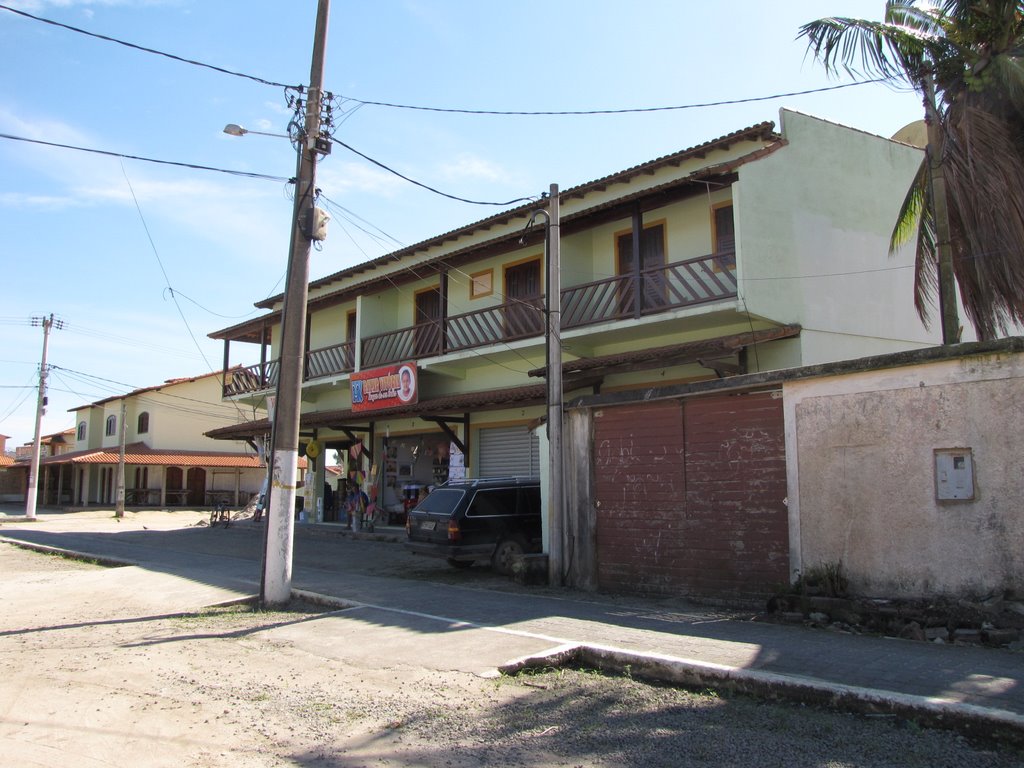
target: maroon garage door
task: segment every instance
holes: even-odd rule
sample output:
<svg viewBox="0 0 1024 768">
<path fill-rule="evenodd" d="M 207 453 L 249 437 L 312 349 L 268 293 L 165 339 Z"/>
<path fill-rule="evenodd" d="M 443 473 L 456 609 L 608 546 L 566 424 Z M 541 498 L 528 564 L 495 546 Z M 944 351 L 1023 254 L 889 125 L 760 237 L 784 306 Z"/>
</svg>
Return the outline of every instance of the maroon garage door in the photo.
<svg viewBox="0 0 1024 768">
<path fill-rule="evenodd" d="M 782 398 L 776 394 L 764 392 L 604 408 L 594 414 L 597 521 L 597 562 L 599 587 L 603 589 L 658 594 L 740 598 L 762 596 L 788 581 L 788 523 L 785 503 L 786 475 Z"/>
</svg>

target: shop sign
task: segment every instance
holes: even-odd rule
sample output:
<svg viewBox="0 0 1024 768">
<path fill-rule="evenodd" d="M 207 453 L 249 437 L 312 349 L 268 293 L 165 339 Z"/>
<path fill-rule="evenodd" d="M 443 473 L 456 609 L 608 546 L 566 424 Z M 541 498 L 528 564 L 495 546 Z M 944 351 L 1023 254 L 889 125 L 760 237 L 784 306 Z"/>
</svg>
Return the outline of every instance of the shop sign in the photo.
<svg viewBox="0 0 1024 768">
<path fill-rule="evenodd" d="M 412 362 L 354 373 L 351 375 L 352 411 L 367 411 L 418 403 L 418 377 L 416 364 Z"/>
</svg>

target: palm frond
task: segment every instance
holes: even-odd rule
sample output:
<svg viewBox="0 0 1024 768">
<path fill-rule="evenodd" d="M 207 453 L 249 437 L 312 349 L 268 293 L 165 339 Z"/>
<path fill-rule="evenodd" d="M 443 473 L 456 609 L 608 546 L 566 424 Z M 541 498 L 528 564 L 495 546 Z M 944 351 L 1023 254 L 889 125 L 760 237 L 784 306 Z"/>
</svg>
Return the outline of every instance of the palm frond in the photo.
<svg viewBox="0 0 1024 768">
<path fill-rule="evenodd" d="M 890 240 L 889 252 L 890 256 L 914 237 L 917 231 L 919 219 L 926 206 L 928 185 L 928 169 L 927 160 L 923 159 L 901 206 Z"/>
<path fill-rule="evenodd" d="M 830 17 L 807 23 L 800 28 L 798 37 L 807 38 L 809 52 L 824 65 L 829 74 L 836 74 L 841 70 L 856 77 L 867 76 L 888 79 L 908 79 L 914 84 L 912 73 L 921 71 L 926 46 L 923 39 L 910 28 L 873 21 L 840 17 Z"/>
<path fill-rule="evenodd" d="M 926 157 L 919 167 L 903 201 L 890 240 L 889 253 L 892 257 L 897 251 L 915 240 L 915 285 L 914 301 L 917 312 L 925 328 L 930 327 L 931 313 L 934 308 L 938 284 L 936 236 L 930 194 L 929 164 Z"/>
<path fill-rule="evenodd" d="M 934 193 L 928 161 L 919 170 L 901 208 L 890 241 L 890 254 L 916 236 L 915 306 L 926 325 L 940 279 L 948 287 L 945 270 L 939 275 L 939 246 L 952 252 L 953 269 L 964 306 L 981 339 L 1017 331 L 1024 323 L 1024 6 L 1020 0 L 887 0 L 884 23 L 837 17 L 821 19 L 801 26 L 799 36 L 808 39 L 808 51 L 832 74 L 839 72 L 906 80 L 923 94 L 929 116 L 932 160 L 937 163 Z M 944 242 L 937 242 L 941 230 Z"/>
<path fill-rule="evenodd" d="M 1019 123 L 976 103 L 985 101 L 982 94 L 955 104 L 950 110 L 948 138 L 943 159 L 950 209 L 956 213 L 957 233 L 954 267 L 965 308 L 982 338 L 989 338 L 1010 332 L 1015 324 L 1024 324 L 1024 153 L 1024 136 Z"/>
</svg>

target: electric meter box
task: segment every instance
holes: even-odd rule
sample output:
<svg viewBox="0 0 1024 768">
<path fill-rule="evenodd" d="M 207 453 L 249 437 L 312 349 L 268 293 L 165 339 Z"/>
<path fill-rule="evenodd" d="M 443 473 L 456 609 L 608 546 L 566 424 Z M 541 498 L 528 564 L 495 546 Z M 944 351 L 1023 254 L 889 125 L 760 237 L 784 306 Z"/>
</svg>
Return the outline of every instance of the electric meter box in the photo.
<svg viewBox="0 0 1024 768">
<path fill-rule="evenodd" d="M 330 217 L 328 213 L 319 207 L 314 207 L 309 214 L 303 215 L 302 220 L 303 227 L 306 235 L 310 240 L 317 241 L 322 241 L 326 240 L 327 234 L 327 227 Z"/>
<path fill-rule="evenodd" d="M 956 449 L 935 449 L 935 470 L 936 498 L 940 501 L 952 501 L 971 500 L 975 498 L 974 470 L 972 452 L 970 448 L 960 448 Z"/>
</svg>

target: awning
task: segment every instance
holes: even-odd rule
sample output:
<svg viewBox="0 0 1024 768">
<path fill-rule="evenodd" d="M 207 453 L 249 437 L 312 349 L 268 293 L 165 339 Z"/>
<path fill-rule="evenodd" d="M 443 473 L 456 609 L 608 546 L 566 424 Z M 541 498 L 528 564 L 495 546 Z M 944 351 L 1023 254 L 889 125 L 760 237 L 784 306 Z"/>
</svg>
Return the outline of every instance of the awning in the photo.
<svg viewBox="0 0 1024 768">
<path fill-rule="evenodd" d="M 800 325 L 787 325 L 778 327 L 629 352 L 586 358 L 563 363 L 563 377 L 575 381 L 578 376 L 608 375 L 626 370 L 647 370 L 696 363 L 715 369 L 713 362 L 732 355 L 745 348 L 780 339 L 798 336 L 802 330 Z M 530 370 L 528 376 L 541 377 L 546 376 L 547 366 Z"/>
<path fill-rule="evenodd" d="M 421 401 L 413 405 L 404 405 L 372 411 L 355 412 L 351 409 L 342 409 L 302 414 L 300 421 L 300 429 L 324 428 L 341 428 L 353 424 L 361 424 L 382 419 L 415 416 L 429 420 L 458 414 L 546 404 L 547 398 L 547 384 L 536 384 L 522 387 L 463 393 Z M 206 432 L 207 437 L 222 440 L 253 440 L 270 432 L 271 425 L 268 418 L 219 428 Z M 575 378 L 563 388 L 566 392 L 599 385 L 601 381 L 599 375 Z"/>
</svg>

